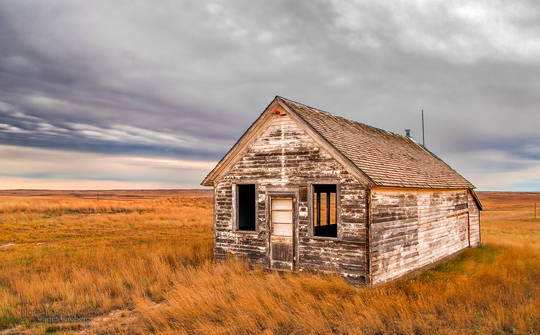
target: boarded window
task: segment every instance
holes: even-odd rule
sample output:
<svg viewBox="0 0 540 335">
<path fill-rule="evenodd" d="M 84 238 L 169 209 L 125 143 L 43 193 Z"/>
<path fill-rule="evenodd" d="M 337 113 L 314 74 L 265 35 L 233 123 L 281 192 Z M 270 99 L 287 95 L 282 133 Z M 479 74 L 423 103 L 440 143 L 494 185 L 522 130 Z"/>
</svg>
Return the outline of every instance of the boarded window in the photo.
<svg viewBox="0 0 540 335">
<path fill-rule="evenodd" d="M 337 237 L 337 208 L 336 210 L 337 202 L 337 189 L 336 185 L 313 185 L 313 232 L 315 236 Z"/>
<path fill-rule="evenodd" d="M 256 204 L 255 201 L 255 184 L 242 184 L 237 186 L 237 205 L 238 229 L 240 230 L 255 231 L 256 226 L 255 209 Z"/>
</svg>

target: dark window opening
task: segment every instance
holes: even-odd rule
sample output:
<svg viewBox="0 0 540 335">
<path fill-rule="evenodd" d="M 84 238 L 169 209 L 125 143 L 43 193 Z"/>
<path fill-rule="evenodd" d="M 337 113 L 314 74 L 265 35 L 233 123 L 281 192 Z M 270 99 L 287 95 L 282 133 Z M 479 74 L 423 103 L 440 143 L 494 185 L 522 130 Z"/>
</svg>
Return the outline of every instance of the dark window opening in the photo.
<svg viewBox="0 0 540 335">
<path fill-rule="evenodd" d="M 244 184 L 242 185 L 237 185 L 237 189 L 238 227 L 239 230 L 255 231 L 255 204 L 255 184 Z"/>
<path fill-rule="evenodd" d="M 313 185 L 313 230 L 314 236 L 337 237 L 337 189 L 336 185 Z"/>
</svg>

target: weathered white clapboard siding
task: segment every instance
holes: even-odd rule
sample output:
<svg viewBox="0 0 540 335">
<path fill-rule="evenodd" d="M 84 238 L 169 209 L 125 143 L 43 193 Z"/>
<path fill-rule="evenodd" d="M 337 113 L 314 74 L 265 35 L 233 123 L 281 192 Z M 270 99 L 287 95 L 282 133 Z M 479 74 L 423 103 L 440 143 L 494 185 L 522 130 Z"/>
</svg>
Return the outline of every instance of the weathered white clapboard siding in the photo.
<svg viewBox="0 0 540 335">
<path fill-rule="evenodd" d="M 468 190 L 447 190 L 441 191 L 419 190 L 389 190 L 377 189 L 372 191 L 371 208 L 371 239 L 370 248 L 372 277 L 372 283 L 378 283 L 394 279 L 414 270 L 424 267 L 468 247 Z"/>
<path fill-rule="evenodd" d="M 297 209 L 297 229 L 298 251 L 297 270 L 302 271 L 307 270 L 317 272 L 336 272 L 357 282 L 364 282 L 366 273 L 366 181 L 358 180 L 299 127 L 290 117 L 282 115 L 272 119 L 265 130 L 226 174 L 215 183 L 215 244 L 214 253 L 216 259 L 223 259 L 230 255 L 244 257 L 254 263 L 258 263 L 268 266 L 269 237 L 268 232 L 270 219 L 266 208 L 267 194 L 268 190 L 291 189 L 298 189 Z M 340 203 L 339 230 L 337 239 L 313 237 L 311 232 L 310 197 L 309 184 L 325 182 L 339 184 Z M 257 191 L 257 219 L 256 232 L 239 232 L 234 230 L 233 187 L 238 183 L 255 183 Z"/>
</svg>

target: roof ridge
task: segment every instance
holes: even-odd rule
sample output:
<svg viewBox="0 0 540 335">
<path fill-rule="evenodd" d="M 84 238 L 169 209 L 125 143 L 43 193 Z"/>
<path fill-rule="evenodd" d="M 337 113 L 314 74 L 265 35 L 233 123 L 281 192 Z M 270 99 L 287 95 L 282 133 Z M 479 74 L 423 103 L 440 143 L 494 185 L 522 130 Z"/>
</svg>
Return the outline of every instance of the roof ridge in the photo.
<svg viewBox="0 0 540 335">
<path fill-rule="evenodd" d="M 417 144 L 419 144 L 411 138 L 382 128 L 377 127 L 358 121 L 346 118 L 342 116 L 334 114 L 324 110 L 315 107 L 309 106 L 303 103 L 293 100 L 277 95 L 276 97 L 286 101 L 301 105 L 305 107 L 327 115 L 333 117 L 354 123 L 380 131 L 386 133 L 409 140 Z"/>
</svg>

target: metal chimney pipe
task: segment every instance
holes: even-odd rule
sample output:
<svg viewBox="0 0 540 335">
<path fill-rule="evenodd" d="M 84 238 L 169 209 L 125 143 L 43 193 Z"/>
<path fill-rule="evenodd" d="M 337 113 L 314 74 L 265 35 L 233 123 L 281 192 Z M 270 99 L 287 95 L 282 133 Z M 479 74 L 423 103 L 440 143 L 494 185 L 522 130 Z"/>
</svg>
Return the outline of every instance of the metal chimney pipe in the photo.
<svg viewBox="0 0 540 335">
<path fill-rule="evenodd" d="M 410 135 L 411 129 L 405 129 L 405 133 L 406 137 L 411 138 L 411 133 Z"/>
</svg>

